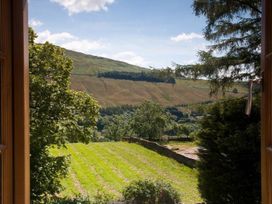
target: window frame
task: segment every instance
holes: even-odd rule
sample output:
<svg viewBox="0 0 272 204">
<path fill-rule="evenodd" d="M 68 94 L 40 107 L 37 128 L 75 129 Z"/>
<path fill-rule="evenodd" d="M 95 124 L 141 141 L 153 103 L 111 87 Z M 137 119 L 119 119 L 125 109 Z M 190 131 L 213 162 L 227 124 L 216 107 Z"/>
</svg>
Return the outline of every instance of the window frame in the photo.
<svg viewBox="0 0 272 204">
<path fill-rule="evenodd" d="M 5 147 L 1 154 L 2 159 L 1 164 L 2 165 L 1 170 L 1 203 L 5 204 L 8 203 L 13 203 L 13 155 L 13 139 L 12 110 L 12 58 L 12 53 L 11 24 L 11 20 L 10 3 L 6 0 L 1 0 L 1 26 L 3 30 L 1 33 L 1 96 L 1 142 Z"/>
<path fill-rule="evenodd" d="M 12 81 L 13 91 L 13 125 L 14 163 L 13 171 L 14 175 L 14 183 L 13 194 L 15 204 L 30 204 L 30 149 L 29 126 L 29 68 L 28 45 L 28 0 L 12 0 L 12 22 L 12 57 L 13 77 Z"/>
<path fill-rule="evenodd" d="M 262 203 L 267 204 L 272 204 L 272 0 L 263 0 L 262 3 L 263 8 L 262 9 L 262 62 L 262 105 L 261 109 L 262 115 L 261 121 L 262 125 L 261 148 L 261 160 L 262 182 Z"/>
<path fill-rule="evenodd" d="M 0 55 L 1 65 L 1 138 L 0 144 L 3 144 L 5 147 L 1 154 L 2 160 L 1 191 L 1 197 L 0 202 L 3 204 L 30 204 L 30 169 L 29 124 L 29 88 L 28 49 L 28 4 L 27 0 L 0 0 L 1 8 L 1 41 L 0 45 L 1 49 Z"/>
</svg>

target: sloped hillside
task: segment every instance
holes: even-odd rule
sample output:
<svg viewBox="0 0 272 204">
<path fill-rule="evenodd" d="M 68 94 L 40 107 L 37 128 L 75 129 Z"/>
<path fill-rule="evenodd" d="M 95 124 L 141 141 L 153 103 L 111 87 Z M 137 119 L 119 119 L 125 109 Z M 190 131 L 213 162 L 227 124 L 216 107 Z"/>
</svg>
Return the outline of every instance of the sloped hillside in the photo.
<svg viewBox="0 0 272 204">
<path fill-rule="evenodd" d="M 148 69 L 123 62 L 110 59 L 91 55 L 88 55 L 81 53 L 69 50 L 65 50 L 65 53 L 72 59 L 74 66 L 74 68 L 72 72 L 73 74 L 84 75 L 94 75 L 100 72 L 115 71 L 139 72 L 145 71 L 149 70 Z"/>
<path fill-rule="evenodd" d="M 171 106 L 183 104 L 189 104 L 202 102 L 217 99 L 216 97 L 210 98 L 209 93 L 210 91 L 208 82 L 203 80 L 191 81 L 193 80 L 177 80 L 177 83 L 175 85 L 164 83 L 160 83 L 140 82 L 124 80 L 118 80 L 102 78 L 99 78 L 91 76 L 84 76 L 72 75 L 72 88 L 76 90 L 84 91 L 94 96 L 103 107 L 129 104 L 132 105 L 138 105 L 147 100 L 151 100 L 160 104 L 164 106 Z M 227 95 L 238 96 L 242 96 L 246 93 L 246 89 L 241 86 L 235 86 L 238 90 L 238 94 L 234 94 L 230 91 Z"/>
</svg>

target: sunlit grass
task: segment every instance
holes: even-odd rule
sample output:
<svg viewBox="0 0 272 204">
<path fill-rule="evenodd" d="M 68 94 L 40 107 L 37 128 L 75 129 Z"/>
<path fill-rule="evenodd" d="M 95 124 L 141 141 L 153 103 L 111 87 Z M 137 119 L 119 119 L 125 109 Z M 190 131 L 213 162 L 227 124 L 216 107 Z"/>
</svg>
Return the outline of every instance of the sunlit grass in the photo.
<svg viewBox="0 0 272 204">
<path fill-rule="evenodd" d="M 193 204 L 201 201 L 197 187 L 197 171 L 180 164 L 173 160 L 166 157 L 162 156 L 139 145 L 122 142 L 113 143 L 91 143 L 87 145 L 81 144 L 71 144 L 67 145 L 67 149 L 52 150 L 52 154 L 56 155 L 67 154 L 71 155 L 71 164 L 68 177 L 62 181 L 62 183 L 65 189 L 62 193 L 63 196 L 72 196 L 80 193 L 85 195 L 94 196 L 99 191 L 103 191 L 113 195 L 116 198 L 120 198 L 122 190 L 130 181 L 141 179 L 156 179 L 163 180 L 172 184 L 180 193 L 184 203 Z"/>
</svg>

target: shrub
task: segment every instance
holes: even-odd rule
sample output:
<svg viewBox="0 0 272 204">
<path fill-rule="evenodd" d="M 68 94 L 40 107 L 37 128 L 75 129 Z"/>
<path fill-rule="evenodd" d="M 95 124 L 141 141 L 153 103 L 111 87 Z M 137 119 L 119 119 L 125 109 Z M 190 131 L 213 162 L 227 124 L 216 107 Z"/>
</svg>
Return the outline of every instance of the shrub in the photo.
<svg viewBox="0 0 272 204">
<path fill-rule="evenodd" d="M 246 100 L 240 99 L 232 99 L 213 105 L 201 122 L 201 129 L 198 134 L 199 143 L 201 147 L 199 154 L 200 160 L 198 164 L 199 178 L 199 188 L 202 196 L 207 204 L 216 204 L 220 203 L 229 204 L 237 203 L 242 204 L 256 204 L 260 203 L 260 146 L 260 119 L 259 102 L 255 101 L 252 111 L 250 116 L 245 115 Z"/>
<path fill-rule="evenodd" d="M 162 182 L 157 181 L 155 182 L 148 180 L 138 180 L 140 181 L 135 181 L 125 188 L 123 192 L 123 196 L 125 200 L 131 202 L 135 204 L 166 204 L 164 203 L 171 204 L 176 204 L 181 203 L 180 199 L 180 195 L 178 193 L 170 184 Z"/>
<path fill-rule="evenodd" d="M 88 198 L 90 197 L 78 195 L 73 198 L 57 198 L 50 202 L 50 204 L 107 204 L 114 199 L 113 198 L 111 195 L 104 193 L 106 192 L 98 191 L 96 195 L 95 195 L 93 199 Z"/>
<path fill-rule="evenodd" d="M 76 198 L 58 198 L 53 200 L 55 201 L 51 201 L 50 204 L 91 204 L 91 202 L 89 198 L 88 197 L 78 196 L 74 197 Z"/>
<path fill-rule="evenodd" d="M 113 200 L 113 196 L 112 196 L 108 194 L 103 191 L 98 191 L 96 195 L 95 194 L 93 201 L 89 204 L 107 204 L 111 201 Z"/>
</svg>

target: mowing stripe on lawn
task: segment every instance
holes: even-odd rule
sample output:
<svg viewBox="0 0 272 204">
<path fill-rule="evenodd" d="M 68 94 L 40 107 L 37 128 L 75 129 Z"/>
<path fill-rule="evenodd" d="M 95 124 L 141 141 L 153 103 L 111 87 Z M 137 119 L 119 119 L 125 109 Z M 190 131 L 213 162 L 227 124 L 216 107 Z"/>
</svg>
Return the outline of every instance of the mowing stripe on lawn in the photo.
<svg viewBox="0 0 272 204">
<path fill-rule="evenodd" d="M 89 195 L 96 195 L 97 191 L 97 189 L 103 189 L 103 186 L 98 182 L 97 177 L 94 176 L 92 171 L 82 159 L 79 153 L 78 153 L 73 145 L 69 145 L 68 148 L 69 152 L 70 152 L 72 157 L 71 160 L 71 167 L 75 173 L 75 174 L 80 181 L 83 188 L 87 191 Z"/>
<path fill-rule="evenodd" d="M 117 159 L 116 160 L 114 160 L 119 162 L 119 161 L 123 164 L 124 164 L 123 166 L 128 168 L 130 173 L 131 173 L 132 176 L 134 174 L 133 178 L 135 179 L 138 178 L 142 178 L 142 176 L 144 172 L 142 168 L 140 169 L 137 168 L 133 165 L 127 162 L 127 161 L 120 152 L 116 152 L 116 150 L 111 150 L 109 145 L 108 147 L 106 144 L 105 148 L 105 152 L 106 152 L 110 153 L 108 154 L 113 156 Z M 124 171 L 124 169 L 120 169 L 123 171 Z M 128 176 L 127 179 L 129 178 Z"/>
<path fill-rule="evenodd" d="M 127 162 L 122 161 L 118 156 L 119 155 L 114 155 L 113 152 L 109 151 L 109 149 L 102 145 L 98 145 L 89 145 L 89 148 L 95 148 L 95 150 L 102 158 L 113 170 L 117 175 L 123 179 L 124 183 L 128 183 L 131 180 L 135 178 L 135 174 L 137 174 L 137 172 L 133 171 L 133 170 L 128 164 L 127 166 Z M 110 155 L 112 156 L 109 156 Z"/>
<path fill-rule="evenodd" d="M 112 170 L 108 164 L 104 162 L 102 158 L 94 151 L 88 146 L 80 144 L 75 144 L 74 146 L 81 155 L 82 161 L 83 159 L 86 164 L 89 164 L 89 167 L 94 169 L 95 172 L 97 177 L 103 185 L 104 189 L 105 190 L 109 191 L 113 194 L 115 195 L 119 194 L 119 193 L 122 188 L 121 182 L 122 183 L 123 182 L 122 178 L 118 177 Z M 90 165 L 90 163 L 94 164 L 96 165 Z M 91 171 L 88 173 L 92 173 Z"/>
<path fill-rule="evenodd" d="M 134 155 L 129 154 L 129 151 L 124 151 L 117 146 L 109 146 L 108 148 L 112 150 L 112 151 L 116 151 L 116 153 L 120 154 L 125 160 L 127 163 L 133 166 L 140 171 L 142 170 L 142 174 L 146 174 L 145 175 L 152 178 L 154 174 L 158 173 L 154 170 L 148 165 L 147 165 L 139 159 Z"/>
</svg>

